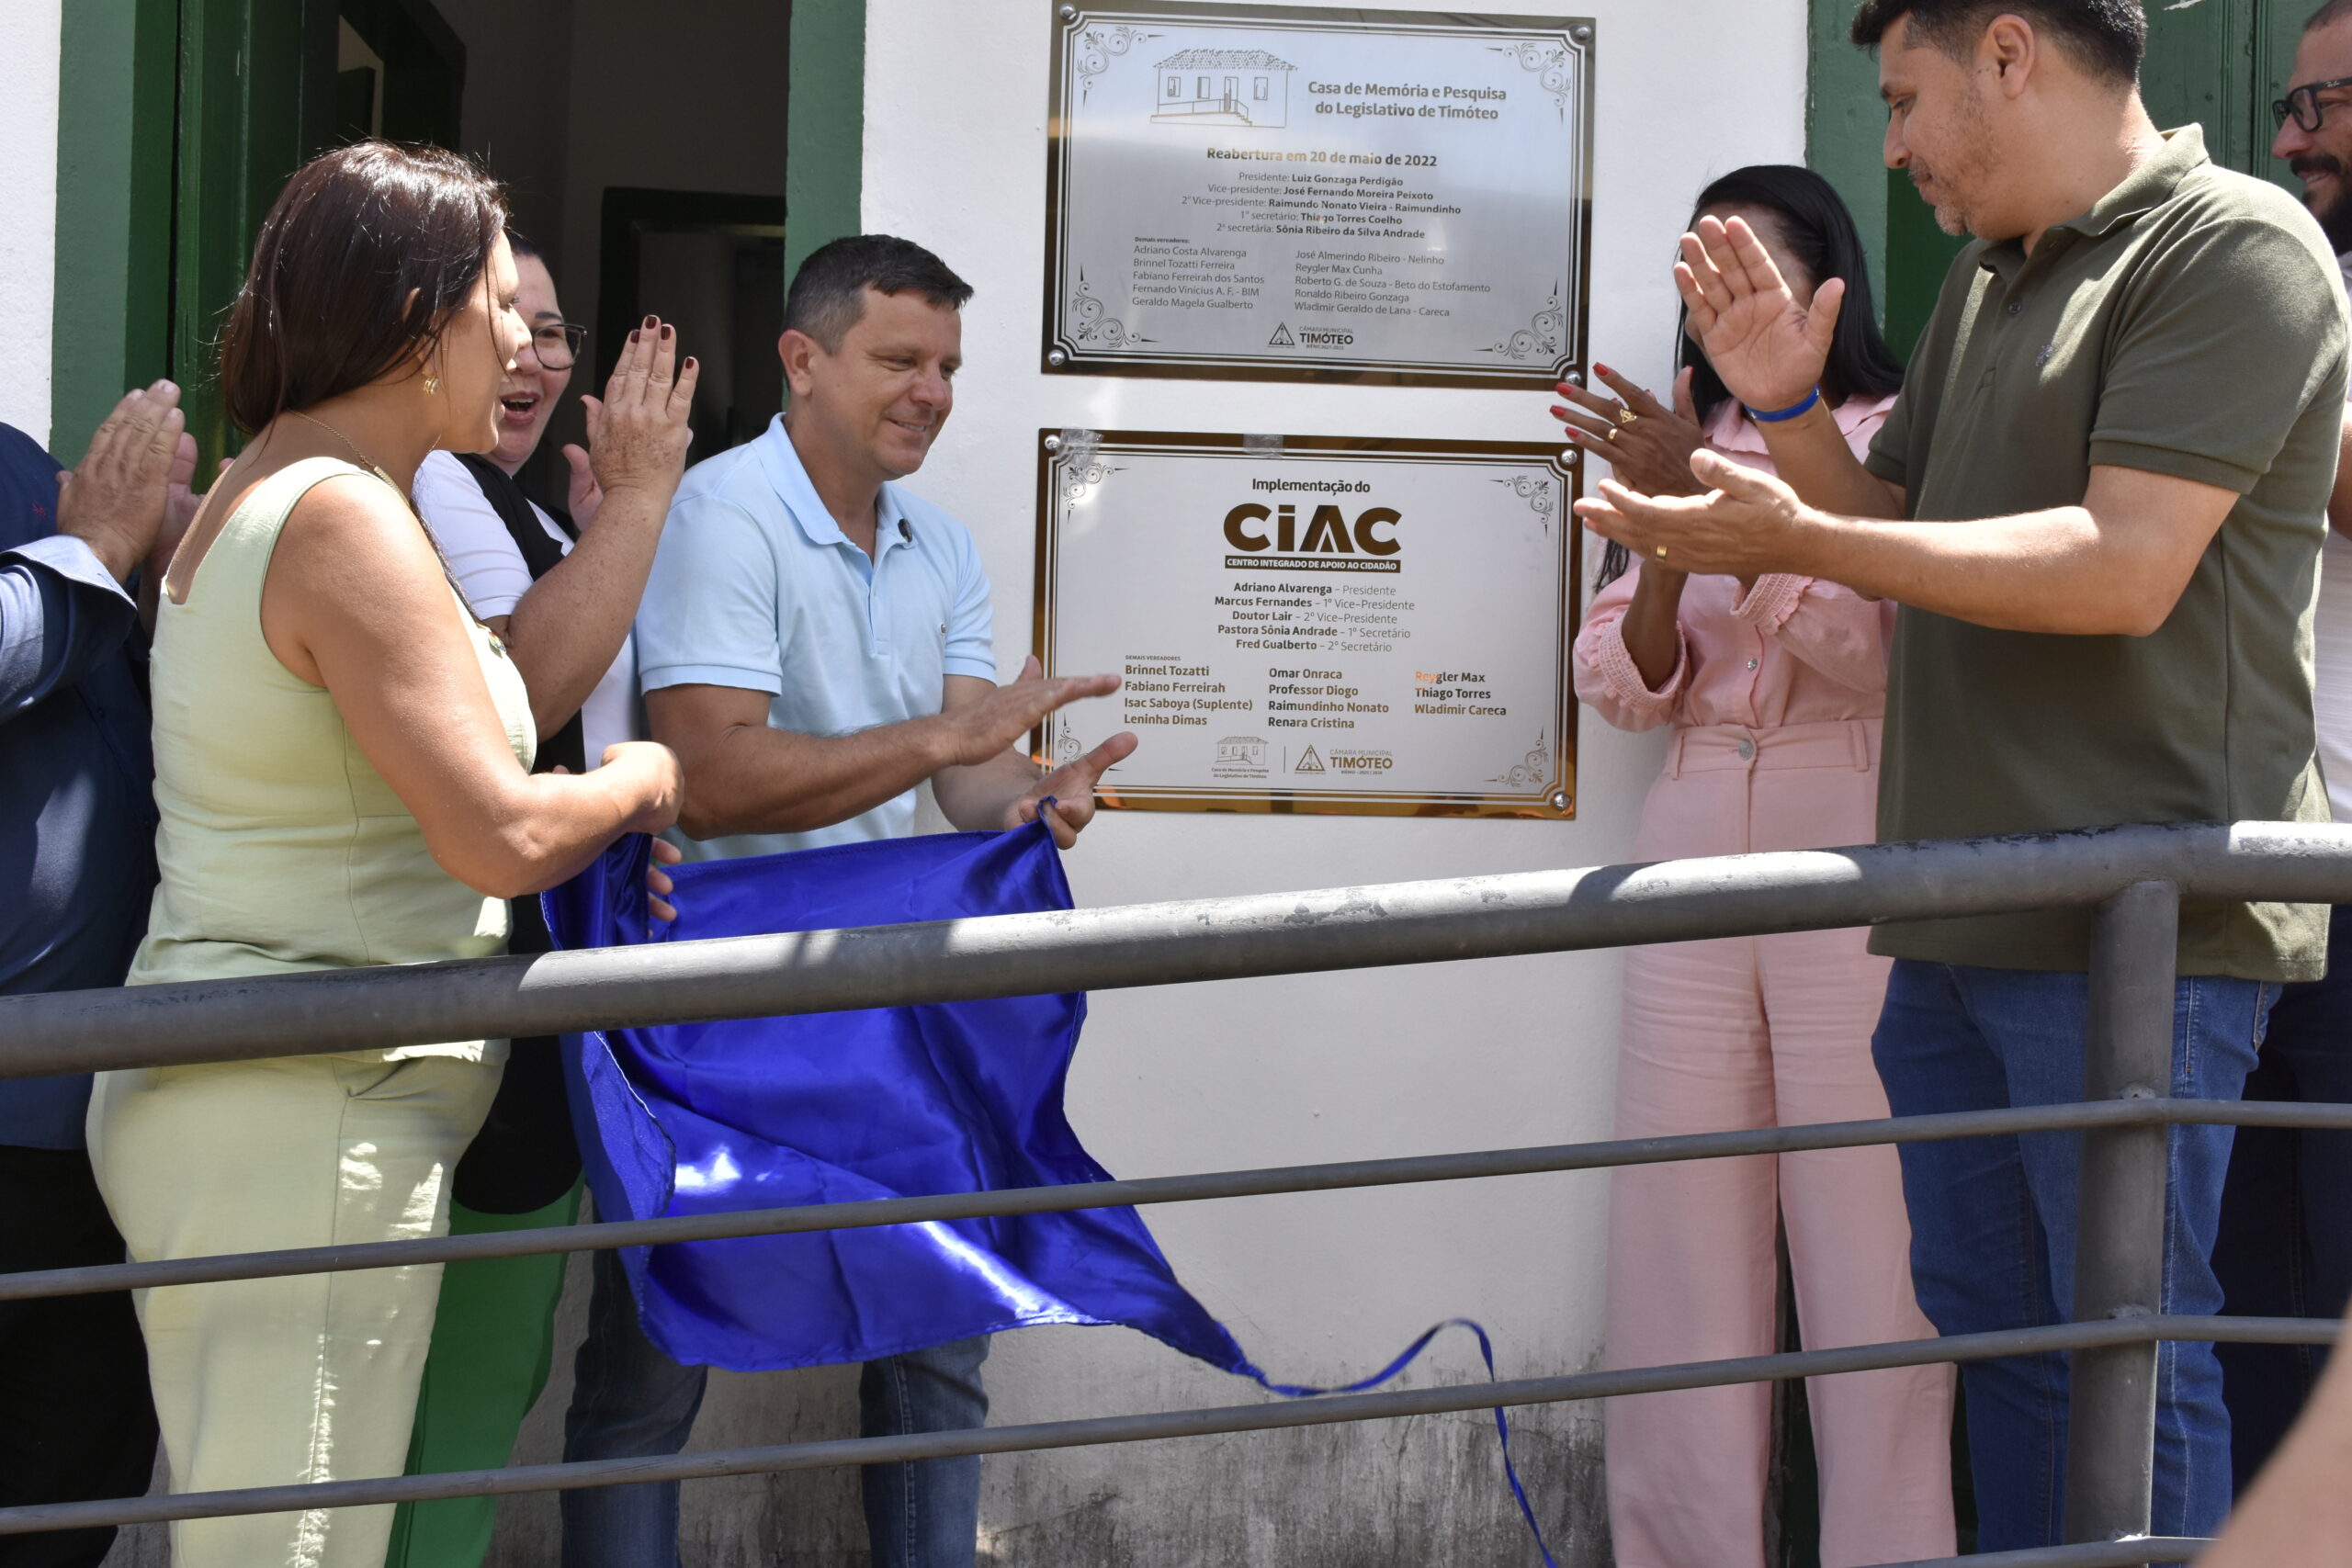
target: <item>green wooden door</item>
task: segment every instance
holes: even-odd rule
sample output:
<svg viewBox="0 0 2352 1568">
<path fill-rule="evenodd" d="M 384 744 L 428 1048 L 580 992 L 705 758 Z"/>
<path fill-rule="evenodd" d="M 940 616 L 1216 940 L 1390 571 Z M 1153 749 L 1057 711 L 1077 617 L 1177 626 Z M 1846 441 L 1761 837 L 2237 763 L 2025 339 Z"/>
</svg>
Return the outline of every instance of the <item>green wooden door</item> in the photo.
<svg viewBox="0 0 2352 1568">
<path fill-rule="evenodd" d="M 456 144 L 464 51 L 426 0 L 73 0 L 67 6 L 61 66 L 60 193 L 51 446 L 70 460 L 125 388 L 167 374 L 178 382 L 207 466 L 237 446 L 217 393 L 218 335 L 243 279 L 255 233 L 284 182 L 305 160 L 341 140 L 337 98 L 338 26 L 347 20 L 387 62 L 384 131 L 401 139 Z"/>
<path fill-rule="evenodd" d="M 334 122 L 336 10 L 331 0 L 180 0 L 179 106 L 175 167 L 170 354 L 173 376 L 182 383 L 190 425 L 204 451 L 204 466 L 236 448 L 216 387 L 219 329 L 243 282 L 260 222 L 288 175 L 330 139 Z"/>
</svg>

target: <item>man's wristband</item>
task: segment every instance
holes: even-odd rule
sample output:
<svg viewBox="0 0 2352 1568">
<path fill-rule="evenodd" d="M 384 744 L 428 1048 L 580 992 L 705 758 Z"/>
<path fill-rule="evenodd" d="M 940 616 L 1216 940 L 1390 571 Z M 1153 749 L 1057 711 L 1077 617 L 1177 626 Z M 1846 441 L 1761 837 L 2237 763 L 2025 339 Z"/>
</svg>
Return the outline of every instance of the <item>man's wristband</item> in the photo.
<svg viewBox="0 0 2352 1568">
<path fill-rule="evenodd" d="M 1808 412 L 1821 400 L 1821 392 L 1817 384 L 1802 401 L 1781 410 L 1767 412 L 1742 405 L 1750 419 L 1758 423 L 1779 423 L 1796 418 Z"/>
</svg>

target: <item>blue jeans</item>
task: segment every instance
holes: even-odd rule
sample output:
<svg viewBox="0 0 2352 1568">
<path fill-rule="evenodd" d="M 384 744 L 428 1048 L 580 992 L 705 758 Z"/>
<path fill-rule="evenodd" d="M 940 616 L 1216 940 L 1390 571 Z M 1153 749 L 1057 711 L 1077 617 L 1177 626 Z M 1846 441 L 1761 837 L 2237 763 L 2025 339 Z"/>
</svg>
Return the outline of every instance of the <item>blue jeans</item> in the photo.
<svg viewBox="0 0 2352 1568">
<path fill-rule="evenodd" d="M 2072 1316 L 2080 1134 L 2051 1133 L 1901 1145 L 1918 1303 L 1943 1335 L 1956 1335 L 2065 1322 Z M 1898 960 L 1872 1047 L 1894 1113 L 1907 1115 L 2070 1102 L 2082 1099 L 2088 976 Z M 2063 1540 L 2068 1357 L 2050 1354 L 1970 1362 L 1962 1370 L 1982 1552 L 2057 1544 Z M 2231 1506 L 2230 1427 L 2212 1346 L 2167 1344 L 2159 1348 L 2153 1529 L 2157 1535 L 2202 1536 L 2217 1531 Z M 2192 1314 L 2217 1314 L 2222 1297 L 2211 1263 L 2233 1129 L 2219 1126 L 2171 1129 L 2162 1312 Z M 2253 1066 L 2277 986 L 2230 977 L 2199 976 L 2177 980 L 2172 1094 L 2235 1100 Z"/>
<path fill-rule="evenodd" d="M 2352 1294 L 2352 1225 L 2345 1222 L 2352 1198 L 2352 1132 L 2251 1127 L 2240 1129 L 2232 1156 L 2214 1267 L 2227 1298 L 2224 1310 L 2233 1315 L 2341 1317 Z M 2352 905 L 2332 912 L 2328 972 L 2324 980 L 2284 986 L 2245 1095 L 2248 1100 L 2352 1103 Z M 2244 1493 L 2293 1424 L 2326 1361 L 2326 1349 L 2320 1346 L 2218 1346 L 2230 1416 L 2236 1489 Z"/>
<path fill-rule="evenodd" d="M 588 1332 L 577 1356 L 575 1390 L 566 1420 L 567 1461 L 673 1454 L 684 1448 L 704 1395 L 707 1368 L 676 1364 L 644 1336 L 617 1253 L 595 1253 Z M 863 1498 L 875 1568 L 972 1568 L 976 1553 L 980 1474 L 978 1455 L 863 1467 Z M 876 1437 L 983 1426 L 988 1405 L 979 1372 L 990 1342 L 981 1336 L 865 1364 L 860 1386 L 861 1434 Z M 678 1568 L 679 1484 L 674 1482 L 566 1491 L 560 1495 L 563 1568 Z"/>
</svg>

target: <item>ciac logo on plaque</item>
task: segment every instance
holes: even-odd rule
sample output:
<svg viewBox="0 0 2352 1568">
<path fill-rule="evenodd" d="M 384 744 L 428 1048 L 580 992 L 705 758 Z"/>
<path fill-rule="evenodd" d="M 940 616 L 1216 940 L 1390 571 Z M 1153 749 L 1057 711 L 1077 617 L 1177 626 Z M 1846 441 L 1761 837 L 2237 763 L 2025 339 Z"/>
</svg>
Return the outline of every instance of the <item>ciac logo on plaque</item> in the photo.
<svg viewBox="0 0 2352 1568">
<path fill-rule="evenodd" d="M 1053 21 L 1044 365 L 1048 372 L 1542 388 L 1583 365 L 1589 264 L 1593 28 L 1590 20 L 1225 5 L 1063 4 Z"/>
<path fill-rule="evenodd" d="M 1581 533 L 1569 513 L 1577 479 L 1555 444 L 1041 430 L 1035 651 L 1050 675 L 1119 672 L 1119 695 L 1056 715 L 1040 750 L 1067 761 L 1119 728 L 1135 730 L 1142 744 L 1102 781 L 1104 804 L 1119 807 L 1570 818 L 1575 801 L 1575 708 L 1569 670 Z"/>
</svg>

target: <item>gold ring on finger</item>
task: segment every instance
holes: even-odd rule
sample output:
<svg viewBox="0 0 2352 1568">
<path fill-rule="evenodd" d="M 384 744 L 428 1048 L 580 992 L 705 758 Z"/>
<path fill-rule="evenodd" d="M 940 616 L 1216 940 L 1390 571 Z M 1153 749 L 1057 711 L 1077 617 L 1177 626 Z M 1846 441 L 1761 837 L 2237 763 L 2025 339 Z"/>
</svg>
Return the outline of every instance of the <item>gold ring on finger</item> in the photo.
<svg viewBox="0 0 2352 1568">
<path fill-rule="evenodd" d="M 1668 553 L 1668 547 L 1660 543 L 1655 548 L 1655 557 L 1661 560 L 1666 559 Z"/>
<path fill-rule="evenodd" d="M 1614 412 L 1614 416 L 1619 428 L 1629 426 L 1636 423 L 1640 416 L 1632 412 L 1629 408 L 1620 405 Z"/>
<path fill-rule="evenodd" d="M 1619 433 L 1619 427 L 1612 427 L 1605 434 L 1605 440 L 1610 444 L 1614 444 L 1617 440 Z"/>
</svg>

